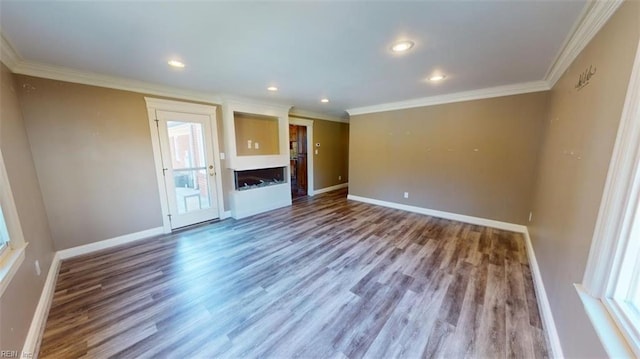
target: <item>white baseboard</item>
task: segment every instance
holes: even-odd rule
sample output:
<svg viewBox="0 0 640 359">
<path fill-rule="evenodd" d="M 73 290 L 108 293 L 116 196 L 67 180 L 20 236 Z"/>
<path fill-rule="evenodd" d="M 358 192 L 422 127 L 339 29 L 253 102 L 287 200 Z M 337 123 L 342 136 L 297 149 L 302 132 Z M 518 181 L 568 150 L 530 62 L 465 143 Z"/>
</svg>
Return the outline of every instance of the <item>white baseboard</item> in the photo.
<svg viewBox="0 0 640 359">
<path fill-rule="evenodd" d="M 329 192 L 341 189 L 346 188 L 348 187 L 348 183 L 341 183 L 343 184 L 333 185 L 335 186 L 326 187 L 321 189 L 317 189 L 313 191 L 313 195 Z"/>
<path fill-rule="evenodd" d="M 385 201 L 357 196 L 349 194 L 347 198 L 351 200 L 377 205 L 426 215 L 446 219 L 477 225 L 494 228 L 515 232 L 525 233 L 527 229 L 526 226 L 511 223 L 476 217 L 441 211 L 420 207 Z"/>
<path fill-rule="evenodd" d="M 59 254 L 55 253 L 52 260 L 35 312 L 23 347 L 23 357 L 38 357 L 36 352 L 39 348 L 39 345 L 43 329 L 47 319 L 54 293 L 61 260 Z M 32 354 L 32 356 L 27 355 Z"/>
<path fill-rule="evenodd" d="M 536 258 L 533 246 L 527 229 L 525 227 L 524 236 L 531 273 L 533 278 L 537 301 L 540 314 L 542 318 L 544 329 L 548 337 L 550 349 L 551 349 L 550 357 L 555 358 L 564 358 L 563 352 L 562 348 L 553 316 L 544 285 L 540 270 Z"/>
<path fill-rule="evenodd" d="M 129 243 L 155 236 L 165 233 L 163 227 L 158 227 L 146 230 L 121 236 L 84 245 L 58 251 L 57 253 L 62 260 L 86 254 L 120 245 Z"/>
</svg>

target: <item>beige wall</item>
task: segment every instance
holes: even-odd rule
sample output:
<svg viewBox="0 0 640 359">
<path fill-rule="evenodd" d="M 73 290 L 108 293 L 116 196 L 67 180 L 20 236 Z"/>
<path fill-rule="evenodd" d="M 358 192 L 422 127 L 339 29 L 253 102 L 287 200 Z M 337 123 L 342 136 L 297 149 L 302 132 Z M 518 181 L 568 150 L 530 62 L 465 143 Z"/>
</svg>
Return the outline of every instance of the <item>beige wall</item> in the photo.
<svg viewBox="0 0 640 359">
<path fill-rule="evenodd" d="M 320 120 L 314 120 L 313 135 L 313 148 L 308 150 L 309 156 L 314 155 L 314 189 L 321 189 L 340 184 L 349 182 L 348 170 L 349 162 L 349 135 L 350 127 L 348 123 Z M 318 148 L 318 153 L 316 156 L 314 150 Z M 320 143 L 320 147 L 316 147 L 315 143 Z M 341 179 L 337 178 L 341 175 Z"/>
<path fill-rule="evenodd" d="M 278 118 L 248 114 L 235 113 L 234 118 L 236 142 L 236 151 L 238 156 L 273 155 L 278 155 L 280 151 Z M 248 141 L 251 141 L 252 147 L 248 149 Z M 256 141 L 259 145 L 259 148 L 255 148 Z"/>
<path fill-rule="evenodd" d="M 640 32 L 640 2 L 628 2 L 623 5 L 573 63 L 550 93 L 550 111 L 544 135 L 534 203 L 533 221 L 530 226 L 532 240 L 566 357 L 604 357 L 604 352 L 586 316 L 573 285 L 582 281 L 595 224 L 625 96 Z M 591 66 L 596 67 L 597 71 L 588 85 L 579 91 L 574 88 L 582 72 Z"/>
<path fill-rule="evenodd" d="M 25 76 L 16 76 L 20 90 L 19 97 L 28 133 L 31 140 L 31 147 L 56 249 L 64 249 L 161 226 L 162 222 L 159 196 L 157 186 L 146 106 L 143 94 Z M 232 186 L 228 173 L 222 173 L 224 193 Z M 222 133 L 221 111 L 218 112 L 219 137 Z M 218 138 L 219 146 L 223 148 L 222 139 Z M 228 198 L 224 205 L 228 209 Z"/>
<path fill-rule="evenodd" d="M 524 224 L 528 218 L 538 147 L 547 105 L 547 92 L 520 95 L 355 116 L 351 117 L 349 173 L 349 194 L 437 210 L 513 223 Z M 403 199 L 403 192 L 409 192 L 409 199 Z"/>
<path fill-rule="evenodd" d="M 62 249 L 162 226 L 160 203 L 156 180 L 146 106 L 143 96 L 135 93 L 24 76 L 18 76 L 20 87 L 20 101 L 31 143 L 31 148 L 49 218 L 52 235 L 56 249 Z"/>
<path fill-rule="evenodd" d="M 0 350 L 21 350 L 53 257 L 53 247 L 46 214 L 30 150 L 29 141 L 18 102 L 17 91 L 13 76 L 2 63 L 0 73 L 0 145 L 24 236 L 28 244 L 24 261 L 0 300 Z M 37 277 L 34 264 L 38 259 L 43 273 Z"/>
</svg>

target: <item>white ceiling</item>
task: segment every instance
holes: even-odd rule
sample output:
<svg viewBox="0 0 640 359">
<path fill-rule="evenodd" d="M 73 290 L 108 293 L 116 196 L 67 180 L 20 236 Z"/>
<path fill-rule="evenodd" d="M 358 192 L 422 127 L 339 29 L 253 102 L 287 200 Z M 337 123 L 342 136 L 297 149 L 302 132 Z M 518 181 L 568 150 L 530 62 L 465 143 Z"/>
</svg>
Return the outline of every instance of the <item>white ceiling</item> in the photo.
<svg viewBox="0 0 640 359">
<path fill-rule="evenodd" d="M 0 27 L 3 34 L 23 60 L 209 93 L 229 94 L 287 104 L 306 110 L 341 116 L 346 109 L 497 86 L 542 80 L 582 12 L 587 1 L 498 1 L 362 2 L 358 1 L 254 2 L 123 2 L 60 2 L 0 1 Z M 400 56 L 390 53 L 389 46 L 398 39 L 409 39 L 417 43 L 412 50 Z M 444 82 L 434 85 L 424 79 L 436 70 L 448 74 Z M 178 57 L 188 65 L 183 71 L 168 68 L 167 60 Z M 276 85 L 281 90 L 274 94 L 265 90 L 270 85 Z M 332 101 L 327 104 L 319 103 L 325 95 Z"/>
</svg>

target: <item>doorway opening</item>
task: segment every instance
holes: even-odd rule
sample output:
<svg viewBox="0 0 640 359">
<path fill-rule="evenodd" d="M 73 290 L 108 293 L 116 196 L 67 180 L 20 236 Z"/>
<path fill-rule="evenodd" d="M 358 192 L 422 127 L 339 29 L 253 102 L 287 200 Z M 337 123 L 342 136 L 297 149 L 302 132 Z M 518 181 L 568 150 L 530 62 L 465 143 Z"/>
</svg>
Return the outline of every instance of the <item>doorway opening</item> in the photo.
<svg viewBox="0 0 640 359">
<path fill-rule="evenodd" d="M 292 198 L 302 197 L 308 195 L 308 183 L 307 138 L 307 126 L 295 125 L 289 124 L 289 139 L 290 161 L 290 178 Z"/>
</svg>

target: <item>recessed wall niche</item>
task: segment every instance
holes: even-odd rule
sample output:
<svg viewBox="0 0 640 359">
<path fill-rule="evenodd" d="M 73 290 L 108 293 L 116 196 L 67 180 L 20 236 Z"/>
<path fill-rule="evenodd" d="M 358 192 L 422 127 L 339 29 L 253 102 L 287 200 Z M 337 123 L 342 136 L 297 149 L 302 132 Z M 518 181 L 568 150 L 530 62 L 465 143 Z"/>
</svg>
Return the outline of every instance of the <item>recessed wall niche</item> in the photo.
<svg viewBox="0 0 640 359">
<path fill-rule="evenodd" d="M 238 112 L 234 112 L 234 119 L 236 150 L 237 156 L 280 155 L 279 130 L 279 125 L 277 117 L 268 116 Z"/>
<path fill-rule="evenodd" d="M 289 158 L 288 113 L 291 106 L 285 106 L 237 100 L 228 100 L 223 103 L 223 125 L 226 155 L 226 167 L 231 170 L 230 175 L 251 174 L 242 181 L 242 185 L 238 184 L 230 192 L 231 215 L 236 219 L 245 217 L 277 208 L 291 205 L 291 190 L 288 182 L 289 174 Z M 264 175 L 272 169 L 279 169 L 278 175 L 270 174 Z M 236 182 L 241 182 L 235 177 Z"/>
</svg>

